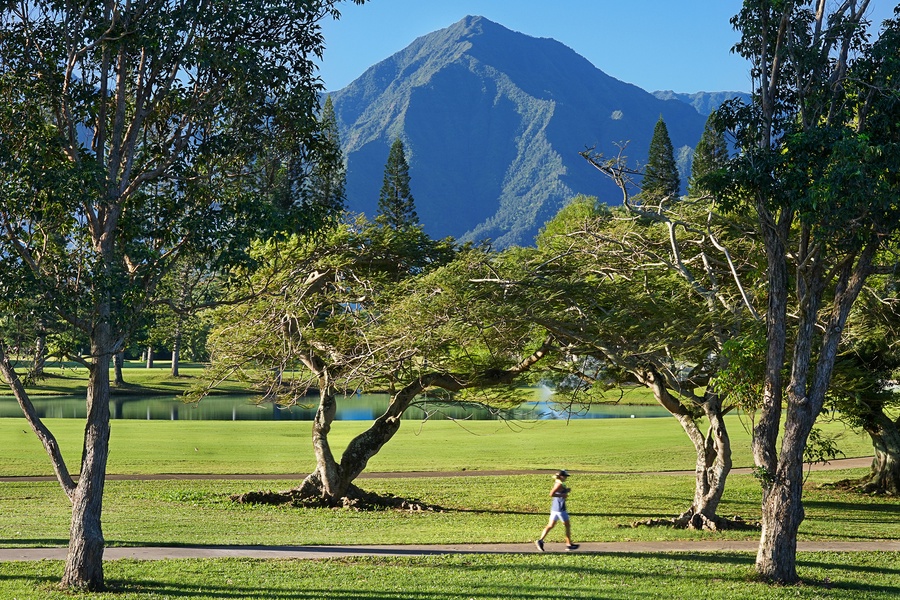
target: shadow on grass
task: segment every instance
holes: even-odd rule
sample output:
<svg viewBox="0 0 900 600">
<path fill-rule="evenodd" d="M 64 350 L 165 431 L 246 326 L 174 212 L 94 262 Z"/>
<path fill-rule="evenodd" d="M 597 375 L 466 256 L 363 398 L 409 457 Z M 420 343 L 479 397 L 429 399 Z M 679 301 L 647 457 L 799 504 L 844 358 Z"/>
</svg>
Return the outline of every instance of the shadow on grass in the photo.
<svg viewBox="0 0 900 600">
<path fill-rule="evenodd" d="M 900 515 L 900 503 L 867 503 L 868 496 L 859 495 L 860 502 L 856 503 L 838 501 L 816 500 L 804 499 L 803 504 L 808 512 L 813 510 L 832 515 L 840 515 L 840 520 L 858 520 L 853 518 L 854 514 L 861 515 L 870 514 L 888 518 Z"/>
</svg>

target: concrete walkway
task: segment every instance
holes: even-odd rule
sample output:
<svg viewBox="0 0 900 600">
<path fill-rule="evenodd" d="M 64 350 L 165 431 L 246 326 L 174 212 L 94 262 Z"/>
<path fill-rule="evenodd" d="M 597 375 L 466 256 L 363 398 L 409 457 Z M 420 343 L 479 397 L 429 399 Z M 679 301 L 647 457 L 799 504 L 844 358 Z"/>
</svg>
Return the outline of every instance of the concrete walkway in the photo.
<svg viewBox="0 0 900 600">
<path fill-rule="evenodd" d="M 317 559 L 362 556 L 421 556 L 455 554 L 520 554 L 539 553 L 533 543 L 509 544 L 396 545 L 326 546 L 197 546 L 157 547 L 109 547 L 104 550 L 104 560 L 130 559 L 147 560 L 209 558 L 304 559 Z M 575 553 L 609 553 L 624 554 L 651 553 L 756 552 L 758 544 L 755 540 L 742 541 L 672 541 L 650 542 L 583 542 Z M 840 552 L 881 551 L 900 552 L 900 541 L 880 541 L 876 542 L 798 542 L 798 552 Z M 48 560 L 65 560 L 67 548 L 18 548 L 0 549 L 0 562 Z M 546 542 L 546 552 L 566 552 L 563 543 Z"/>
</svg>

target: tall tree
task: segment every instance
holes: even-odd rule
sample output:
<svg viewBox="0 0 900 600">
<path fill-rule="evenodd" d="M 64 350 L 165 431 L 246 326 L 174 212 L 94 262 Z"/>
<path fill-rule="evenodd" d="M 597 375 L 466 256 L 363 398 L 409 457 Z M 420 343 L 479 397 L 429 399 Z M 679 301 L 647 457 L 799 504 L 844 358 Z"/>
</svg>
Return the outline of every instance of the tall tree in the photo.
<svg viewBox="0 0 900 600">
<path fill-rule="evenodd" d="M 340 137 L 332 99 L 330 95 L 326 98 L 319 120 L 318 147 L 317 157 L 313 162 L 308 182 L 308 201 L 337 214 L 344 210 L 346 201 L 346 168 L 342 151 Z"/>
<path fill-rule="evenodd" d="M 263 0 L 240 3 L 212 0 L 176 2 L 141 0 L 77 3 L 25 0 L 4 4 L 0 13 L 0 183 L 4 195 L 0 208 L 0 267 L 14 294 L 34 297 L 43 313 L 54 313 L 89 340 L 87 415 L 78 481 L 71 476 L 53 435 L 38 416 L 16 372 L 7 340 L 0 340 L 0 370 L 16 396 L 31 427 L 45 445 L 58 480 L 72 504 L 70 540 L 62 584 L 67 587 L 97 590 L 104 587 L 101 515 L 110 434 L 109 367 L 141 311 L 157 296 L 159 282 L 182 252 L 204 257 L 219 267 L 244 260 L 249 239 L 282 226 L 293 228 L 314 225 L 299 194 L 310 132 L 314 130 L 319 88 L 314 60 L 323 50 L 320 20 L 335 11 L 336 0 Z M 293 198 L 294 203 L 274 202 L 274 198 Z"/>
<path fill-rule="evenodd" d="M 729 157 L 724 131 L 718 125 L 716 113 L 712 113 L 707 120 L 703 132 L 694 152 L 691 169 L 691 174 L 688 186 L 688 194 L 693 197 L 698 197 L 710 192 L 704 184 L 703 178 L 725 167 Z"/>
<path fill-rule="evenodd" d="M 768 301 L 764 392 L 752 442 L 754 459 L 763 478 L 762 531 L 755 569 L 763 579 L 783 583 L 797 582 L 796 555 L 797 531 L 804 517 L 802 501 L 803 455 L 813 426 L 823 407 L 849 313 L 869 275 L 874 272 L 879 248 L 897 234 L 900 221 L 896 199 L 900 190 L 898 141 L 900 117 L 900 63 L 900 21 L 887 21 L 879 36 L 872 36 L 865 18 L 869 0 L 843 2 L 748 0 L 732 22 L 742 35 L 735 50 L 750 61 L 754 88 L 752 104 L 728 104 L 720 111 L 734 129 L 740 154 L 731 161 L 720 199 L 740 210 L 753 210 L 766 251 Z"/>
<path fill-rule="evenodd" d="M 407 162 L 402 141 L 398 137 L 392 144 L 385 167 L 382 187 L 380 193 L 376 222 L 394 229 L 402 229 L 418 225 L 419 221 L 415 208 L 414 200 L 410 188 L 409 166 Z"/>
<path fill-rule="evenodd" d="M 648 152 L 648 157 L 643 178 L 640 185 L 642 190 L 641 197 L 644 201 L 658 202 L 668 200 L 676 200 L 680 193 L 680 180 L 674 155 L 674 151 L 667 127 L 661 115 L 655 126 Z"/>
</svg>

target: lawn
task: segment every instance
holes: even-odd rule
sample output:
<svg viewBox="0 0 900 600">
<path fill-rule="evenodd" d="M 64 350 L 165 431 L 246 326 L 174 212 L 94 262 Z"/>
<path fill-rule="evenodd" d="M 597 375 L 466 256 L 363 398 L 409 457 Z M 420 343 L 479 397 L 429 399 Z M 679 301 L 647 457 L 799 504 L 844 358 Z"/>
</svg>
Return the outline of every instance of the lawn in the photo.
<svg viewBox="0 0 900 600">
<path fill-rule="evenodd" d="M 695 458 L 693 449 L 677 422 L 670 418 L 647 419 L 605 419 L 523 422 L 487 421 L 405 421 L 399 432 L 368 465 L 369 472 L 448 471 L 512 469 L 519 470 L 564 468 L 585 471 L 627 472 L 693 470 Z M 309 422 L 189 421 L 114 420 L 112 426 L 109 474 L 154 473 L 281 474 L 310 472 L 314 467 Z M 0 476 L 53 475 L 45 452 L 23 419 L 0 419 Z M 81 450 L 84 422 L 76 419 L 46 419 L 46 423 L 55 434 L 71 468 L 76 469 Z M 871 441 L 837 423 L 822 423 L 821 428 L 839 437 L 839 447 L 849 457 L 872 455 Z M 735 416 L 727 417 L 736 467 L 752 466 L 747 423 Z M 330 436 L 332 446 L 338 453 L 351 438 L 370 424 L 364 421 L 336 421 Z"/>
<path fill-rule="evenodd" d="M 548 474 L 471 475 L 486 470 L 571 469 L 573 529 L 577 541 L 755 539 L 756 532 L 701 533 L 631 526 L 634 521 L 674 516 L 689 505 L 693 490 L 693 474 L 649 473 L 693 469 L 693 451 L 675 420 L 663 418 L 524 422 L 409 422 L 369 465 L 369 473 L 391 472 L 400 476 L 359 480 L 364 489 L 413 498 L 442 507 L 442 512 L 365 512 L 234 505 L 228 495 L 258 489 L 286 489 L 313 468 L 309 422 L 113 421 L 109 470 L 113 474 L 194 473 L 272 475 L 264 480 L 224 479 L 109 480 L 104 502 L 104 533 L 110 546 L 221 544 L 402 544 L 524 542 L 534 539 L 546 520 Z M 107 564 L 106 576 L 114 591 L 88 597 L 101 599 L 242 598 L 366 600 L 380 598 L 680 598 L 890 598 L 900 594 L 898 553 L 803 554 L 799 566 L 805 585 L 775 589 L 753 581 L 753 554 L 582 555 L 466 555 L 302 561 L 215 560 L 115 561 Z M 864 469 L 811 473 L 805 493 L 807 517 L 801 529 L 801 540 L 900 540 L 900 506 L 895 499 L 868 497 L 833 490 L 822 484 L 864 473 Z M 0 484 L 0 546 L 64 546 L 68 539 L 69 505 L 55 481 L 6 481 Z M 0 476 L 50 475 L 47 458 L 23 419 L 0 419 Z M 34 563 L 0 563 L 0 598 L 82 598 L 53 590 L 63 571 L 59 560 Z M 761 489 L 751 474 L 731 474 L 720 514 L 758 520 Z M 77 465 L 84 423 L 73 418 L 48 421 L 73 467 Z M 870 455 L 869 441 L 833 422 L 822 426 L 841 437 L 840 446 L 849 457 Z M 736 466 L 750 465 L 746 424 L 729 416 Z M 336 422 L 331 441 L 338 452 L 367 422 Z M 450 476 L 420 478 L 411 471 L 441 471 Z M 560 533 L 554 530 L 548 541 L 557 544 Z"/>
<path fill-rule="evenodd" d="M 724 553 L 713 555 L 568 555 L 564 554 L 526 555 L 460 555 L 407 558 L 383 557 L 298 561 L 269 561 L 230 559 L 145 562 L 122 560 L 106 564 L 106 576 L 113 592 L 87 595 L 58 592 L 53 588 L 62 571 L 61 562 L 0 563 L 0 594 L 20 600 L 67 600 L 89 598 L 93 600 L 232 599 L 255 600 L 401 600 L 414 599 L 459 600 L 521 599 L 538 600 L 553 598 L 590 599 L 683 598 L 735 600 L 782 599 L 892 599 L 900 592 L 900 565 L 894 553 L 835 554 L 831 553 L 799 554 L 799 569 L 807 576 L 802 586 L 774 587 L 753 581 L 753 555 Z"/>
</svg>

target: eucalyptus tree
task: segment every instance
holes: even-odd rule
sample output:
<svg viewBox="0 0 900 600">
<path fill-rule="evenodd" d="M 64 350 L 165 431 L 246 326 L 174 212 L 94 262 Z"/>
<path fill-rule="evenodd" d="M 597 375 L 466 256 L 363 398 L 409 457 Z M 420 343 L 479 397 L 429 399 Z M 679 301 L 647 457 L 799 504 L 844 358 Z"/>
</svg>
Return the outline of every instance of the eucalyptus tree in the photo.
<svg viewBox="0 0 900 600">
<path fill-rule="evenodd" d="M 742 35 L 734 50 L 750 61 L 754 92 L 750 105 L 731 104 L 720 112 L 735 134 L 739 155 L 730 163 L 730 176 L 720 183 L 719 200 L 755 214 L 766 254 L 767 293 L 765 378 L 760 413 L 753 432 L 753 457 L 763 477 L 762 531 L 755 569 L 763 579 L 781 583 L 796 583 L 796 538 L 804 513 L 802 502 L 803 456 L 811 430 L 824 405 L 848 316 L 868 277 L 877 269 L 878 250 L 896 235 L 900 221 L 897 203 L 900 167 L 898 141 L 900 25 L 897 19 L 886 22 L 879 33 L 865 21 L 870 1 L 827 2 L 755 0 L 746 2 L 732 22 Z"/>
<path fill-rule="evenodd" d="M 41 314 L 55 314 L 90 340 L 84 363 L 89 370 L 86 425 L 78 480 L 72 478 L 53 436 L 39 418 L 15 370 L 8 341 L 0 342 L 0 369 L 50 456 L 56 476 L 73 508 L 63 586 L 95 590 L 104 587 L 101 515 L 109 436 L 109 363 L 123 344 L 134 320 L 156 295 L 160 279 L 182 253 L 204 256 L 217 267 L 242 260 L 249 239 L 278 227 L 301 228 L 314 225 L 324 212 L 300 197 L 305 164 L 316 147 L 312 141 L 319 88 L 314 61 L 324 49 L 319 20 L 336 13 L 336 0 L 235 2 L 208 0 L 170 2 L 141 0 L 70 3 L 26 0 L 3 4 L 0 20 L 0 263 L 9 293 L 34 298 Z M 6 316 L 28 327 L 16 312 Z"/>
<path fill-rule="evenodd" d="M 504 316 L 514 307 L 499 307 L 480 298 L 469 280 L 486 274 L 490 258 L 476 249 L 456 250 L 449 240 L 431 241 L 418 226 L 397 230 L 361 221 L 351 225 L 338 225 L 325 236 L 293 238 L 284 243 L 270 243 L 259 248 L 260 267 L 247 278 L 251 285 L 267 285 L 273 292 L 219 310 L 210 339 L 211 357 L 210 378 L 213 383 L 223 377 L 238 377 L 253 383 L 263 399 L 287 406 L 309 402 L 308 395 L 316 391 L 319 400 L 311 432 L 317 468 L 296 488 L 281 495 L 286 499 L 308 499 L 339 505 L 360 495 L 354 481 L 401 425 L 404 411 L 416 402 L 430 402 L 422 394 L 437 387 L 454 394 L 474 389 L 496 402 L 509 394 L 533 364 L 549 352 L 549 346 L 530 337 L 532 329 Z M 389 406 L 338 455 L 328 437 L 341 397 L 371 389 L 390 392 Z"/>
<path fill-rule="evenodd" d="M 696 450 L 694 497 L 690 507 L 673 520 L 678 527 L 715 530 L 744 525 L 718 516 L 717 511 L 732 463 L 730 439 L 724 417 L 734 406 L 713 381 L 724 360 L 723 346 L 757 321 L 753 289 L 744 287 L 757 247 L 738 222 L 723 220 L 709 203 L 688 198 L 665 210 L 628 194 L 630 173 L 619 160 L 605 161 L 591 153 L 584 154 L 590 162 L 622 183 L 625 207 L 612 209 L 597 205 L 594 198 L 577 198 L 546 226 L 538 240 L 538 251 L 512 250 L 512 264 L 519 265 L 525 295 L 531 299 L 525 317 L 547 329 L 573 360 L 561 376 L 602 389 L 616 381 L 636 382 L 651 389 L 658 403 L 677 419 Z M 725 241 L 742 248 L 738 259 L 723 245 Z M 700 420 L 707 419 L 710 427 L 704 434 Z M 580 384 L 573 391 L 584 394 Z"/>
</svg>

